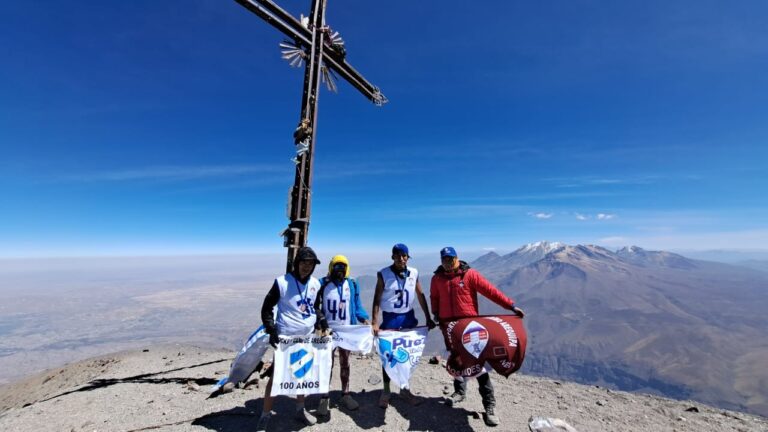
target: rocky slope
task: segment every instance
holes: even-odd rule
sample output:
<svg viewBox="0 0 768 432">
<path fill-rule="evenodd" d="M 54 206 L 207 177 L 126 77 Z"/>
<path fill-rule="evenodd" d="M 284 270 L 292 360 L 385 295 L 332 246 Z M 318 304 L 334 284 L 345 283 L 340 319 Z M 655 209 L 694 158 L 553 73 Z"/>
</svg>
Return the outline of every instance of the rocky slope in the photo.
<svg viewBox="0 0 768 432">
<path fill-rule="evenodd" d="M 614 252 L 597 246 L 583 245 L 554 247 L 542 243 L 521 248 L 506 256 L 484 256 L 472 264 L 526 309 L 530 345 L 525 371 L 587 383 L 607 385 L 626 390 L 652 392 L 678 398 L 692 398 L 722 407 L 768 414 L 768 337 L 765 332 L 768 322 L 764 312 L 768 306 L 768 278 L 765 273 L 723 264 L 689 259 L 673 253 L 630 247 Z M 483 301 L 481 309 L 487 312 L 500 311 L 495 305 Z M 524 263 L 537 249 L 542 258 Z"/>
<path fill-rule="evenodd" d="M 0 388 L 0 431 L 231 431 L 254 430 L 261 408 L 264 383 L 257 383 L 210 400 L 207 388 L 226 372 L 234 352 L 187 346 L 165 345 L 100 357 L 69 365 Z M 713 408 L 689 401 L 676 401 L 653 396 L 628 393 L 523 375 L 514 375 L 507 380 L 497 375 L 494 379 L 502 425 L 494 430 L 528 431 L 528 420 L 532 415 L 563 419 L 580 432 L 589 431 L 692 431 L 768 431 L 768 420 L 761 417 Z M 470 384 L 468 400 L 455 408 L 445 406 L 443 400 L 450 378 L 440 366 L 422 362 L 412 380 L 412 389 L 424 398 L 423 405 L 412 407 L 395 397 L 386 412 L 376 406 L 381 384 L 377 383 L 379 365 L 374 359 L 360 359 L 352 356 L 352 389 L 361 405 L 359 411 L 351 412 L 334 406 L 329 420 L 312 427 L 302 427 L 291 418 L 293 401 L 278 397 L 270 430 L 345 431 L 370 430 L 422 430 L 455 431 L 488 430 L 480 416 L 482 408 L 475 384 Z M 316 408 L 317 397 L 309 397 L 307 405 L 311 412 Z M 332 391 L 332 407 L 340 395 L 338 391 Z M 336 372 L 332 388 L 339 389 Z"/>
</svg>

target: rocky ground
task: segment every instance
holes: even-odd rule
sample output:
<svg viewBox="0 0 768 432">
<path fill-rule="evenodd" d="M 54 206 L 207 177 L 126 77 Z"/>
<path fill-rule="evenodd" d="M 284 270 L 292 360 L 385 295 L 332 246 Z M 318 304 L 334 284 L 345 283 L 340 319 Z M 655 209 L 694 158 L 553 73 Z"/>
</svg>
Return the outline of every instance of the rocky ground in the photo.
<svg viewBox="0 0 768 432">
<path fill-rule="evenodd" d="M 0 431 L 133 431 L 159 430 L 170 431 L 254 431 L 261 408 L 264 383 L 254 383 L 245 388 L 209 400 L 209 387 L 225 374 L 235 353 L 225 350 L 214 350 L 186 345 L 164 345 L 99 357 L 52 370 L 0 388 Z M 338 390 L 332 392 L 332 409 L 330 419 L 312 427 L 304 427 L 292 419 L 293 401 L 283 397 L 277 399 L 270 430 L 343 431 L 372 430 L 404 430 L 468 431 L 472 430 L 527 431 L 530 417 L 537 416 L 563 419 L 579 431 L 719 431 L 768 431 L 768 419 L 709 407 L 698 403 L 623 392 L 524 375 L 515 375 L 508 379 L 494 375 L 501 427 L 486 427 L 481 417 L 482 407 L 475 383 L 470 383 L 468 399 L 456 408 L 449 408 L 443 402 L 452 380 L 440 366 L 422 362 L 412 380 L 412 390 L 425 399 L 420 406 L 414 407 L 395 397 L 387 411 L 375 405 L 380 394 L 379 365 L 375 359 L 360 359 L 352 356 L 352 389 L 361 405 L 359 410 L 351 412 L 334 405 L 341 395 Z M 319 400 L 314 396 L 308 399 L 307 406 L 312 413 Z M 332 388 L 340 388 L 336 372 Z"/>
</svg>

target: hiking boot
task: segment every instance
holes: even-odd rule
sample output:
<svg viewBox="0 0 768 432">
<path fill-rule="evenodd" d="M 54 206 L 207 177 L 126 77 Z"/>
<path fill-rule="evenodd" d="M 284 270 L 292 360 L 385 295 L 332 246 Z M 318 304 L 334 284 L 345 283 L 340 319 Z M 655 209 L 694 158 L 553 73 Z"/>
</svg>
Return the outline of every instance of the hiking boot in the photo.
<svg viewBox="0 0 768 432">
<path fill-rule="evenodd" d="M 229 381 L 223 385 L 220 389 L 221 394 L 231 393 L 234 389 L 235 388 L 235 384 L 233 382 Z"/>
<path fill-rule="evenodd" d="M 402 389 L 400 392 L 400 397 L 404 400 L 409 404 L 413 406 L 417 406 L 421 404 L 423 402 L 421 398 L 417 397 L 411 393 L 409 389 Z"/>
<path fill-rule="evenodd" d="M 347 409 L 352 411 L 356 410 L 360 407 L 359 406 L 358 402 L 353 399 L 350 394 L 345 394 L 341 399 L 344 405 Z"/>
<path fill-rule="evenodd" d="M 464 401 L 466 398 L 465 394 L 457 392 L 454 392 L 446 401 L 446 406 L 447 404 L 450 408 L 451 407 L 455 406 Z"/>
<path fill-rule="evenodd" d="M 296 420 L 302 423 L 307 426 L 312 426 L 317 422 L 316 418 L 313 416 L 303 408 L 296 410 L 295 416 L 294 416 Z"/>
<path fill-rule="evenodd" d="M 378 406 L 383 409 L 386 409 L 389 405 L 390 396 L 390 392 L 384 391 L 383 391 L 381 396 L 380 397 L 378 402 Z"/>
<path fill-rule="evenodd" d="M 327 397 L 322 397 L 320 400 L 317 411 L 316 412 L 317 415 L 323 417 L 327 416 L 330 414 L 329 409 L 329 398 Z"/>
<path fill-rule="evenodd" d="M 267 414 L 269 415 L 262 415 L 259 419 L 258 421 L 256 430 L 259 431 L 266 431 L 270 418 L 271 420 L 271 415 Z"/>
<path fill-rule="evenodd" d="M 499 419 L 495 414 L 495 408 L 496 407 L 490 406 L 485 409 L 484 420 L 485 424 L 488 426 L 497 426 L 500 424 Z"/>
</svg>

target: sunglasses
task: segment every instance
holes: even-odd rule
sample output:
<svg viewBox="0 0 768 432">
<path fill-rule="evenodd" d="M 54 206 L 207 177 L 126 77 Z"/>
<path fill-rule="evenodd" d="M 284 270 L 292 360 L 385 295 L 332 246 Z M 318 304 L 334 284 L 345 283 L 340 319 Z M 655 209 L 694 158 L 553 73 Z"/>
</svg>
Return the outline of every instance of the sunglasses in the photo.
<svg viewBox="0 0 768 432">
<path fill-rule="evenodd" d="M 333 266 L 333 270 L 346 270 L 346 265 L 344 264 L 336 264 Z"/>
<path fill-rule="evenodd" d="M 455 259 L 457 257 L 448 256 L 444 256 L 446 257 L 441 257 L 441 261 L 451 261 Z"/>
</svg>

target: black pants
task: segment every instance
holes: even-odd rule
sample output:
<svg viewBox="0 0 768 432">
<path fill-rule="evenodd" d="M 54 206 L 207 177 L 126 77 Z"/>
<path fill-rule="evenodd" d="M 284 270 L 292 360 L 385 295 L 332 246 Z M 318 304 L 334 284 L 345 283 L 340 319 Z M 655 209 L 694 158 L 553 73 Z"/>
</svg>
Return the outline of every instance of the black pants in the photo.
<svg viewBox="0 0 768 432">
<path fill-rule="evenodd" d="M 484 408 L 493 407 L 495 408 L 495 399 L 493 385 L 492 385 L 489 373 L 484 373 L 476 378 L 479 385 L 479 390 Z M 454 391 L 462 395 L 466 395 L 466 387 L 467 385 L 466 380 L 454 380 Z"/>
</svg>

